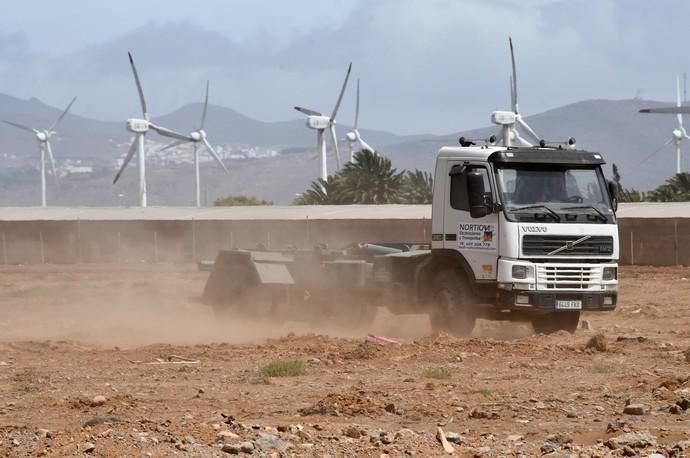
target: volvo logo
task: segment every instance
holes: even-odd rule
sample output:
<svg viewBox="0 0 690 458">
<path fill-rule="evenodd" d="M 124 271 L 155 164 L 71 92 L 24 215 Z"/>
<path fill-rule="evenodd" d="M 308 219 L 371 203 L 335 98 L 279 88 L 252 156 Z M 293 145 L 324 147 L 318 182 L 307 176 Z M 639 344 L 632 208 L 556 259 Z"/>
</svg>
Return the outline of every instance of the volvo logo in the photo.
<svg viewBox="0 0 690 458">
<path fill-rule="evenodd" d="M 522 226 L 522 228 L 523 232 L 536 233 L 546 233 L 547 231 L 547 227 L 545 226 Z"/>
</svg>

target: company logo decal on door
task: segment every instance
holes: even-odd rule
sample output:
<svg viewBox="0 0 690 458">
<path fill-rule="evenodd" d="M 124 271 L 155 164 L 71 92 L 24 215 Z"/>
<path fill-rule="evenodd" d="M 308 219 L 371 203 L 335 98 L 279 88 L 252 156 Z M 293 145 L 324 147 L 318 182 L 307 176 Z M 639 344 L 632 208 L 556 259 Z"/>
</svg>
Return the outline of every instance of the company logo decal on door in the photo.
<svg viewBox="0 0 690 458">
<path fill-rule="evenodd" d="M 460 223 L 458 227 L 458 248 L 461 249 L 488 250 L 496 250 L 496 224 Z"/>
</svg>

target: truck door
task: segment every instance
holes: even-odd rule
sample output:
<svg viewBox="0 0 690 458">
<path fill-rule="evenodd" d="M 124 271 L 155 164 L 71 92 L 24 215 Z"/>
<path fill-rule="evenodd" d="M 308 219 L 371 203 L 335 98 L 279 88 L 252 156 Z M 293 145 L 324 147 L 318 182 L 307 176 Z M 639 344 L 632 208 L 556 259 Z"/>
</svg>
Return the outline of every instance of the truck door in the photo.
<svg viewBox="0 0 690 458">
<path fill-rule="evenodd" d="M 447 182 L 444 227 L 444 248 L 456 250 L 462 254 L 469 264 L 477 280 L 496 280 L 499 236 L 498 213 L 491 211 L 485 216 L 473 218 L 470 213 L 470 205 L 467 189 L 467 177 L 469 172 L 479 172 L 483 178 L 485 195 L 487 202 L 496 202 L 493 182 L 487 163 L 455 162 L 449 161 L 447 172 L 450 178 Z"/>
</svg>

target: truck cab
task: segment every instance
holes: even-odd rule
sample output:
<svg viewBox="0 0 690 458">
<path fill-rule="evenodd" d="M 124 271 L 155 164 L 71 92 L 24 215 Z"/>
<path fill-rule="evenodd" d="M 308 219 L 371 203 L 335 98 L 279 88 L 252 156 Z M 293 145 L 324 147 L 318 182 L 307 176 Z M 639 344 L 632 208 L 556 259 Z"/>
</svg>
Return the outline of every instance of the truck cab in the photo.
<svg viewBox="0 0 690 458">
<path fill-rule="evenodd" d="M 605 162 L 599 153 L 560 148 L 532 147 L 460 146 L 442 148 L 437 156 L 432 213 L 431 260 L 425 266 L 435 272 L 426 278 L 435 278 L 439 282 L 426 292 L 437 311 L 436 324 L 461 320 L 466 324 L 448 325 L 453 330 L 467 331 L 481 315 L 479 306 L 470 311 L 467 302 L 488 303 L 483 314 L 499 320 L 501 316 L 530 320 L 537 332 L 551 332 L 561 329 L 572 331 L 577 327 L 580 312 L 614 310 L 617 302 L 617 265 L 619 250 L 616 216 L 617 200 L 614 186 L 606 181 L 601 167 Z M 439 265 L 453 273 L 439 273 Z"/>
</svg>

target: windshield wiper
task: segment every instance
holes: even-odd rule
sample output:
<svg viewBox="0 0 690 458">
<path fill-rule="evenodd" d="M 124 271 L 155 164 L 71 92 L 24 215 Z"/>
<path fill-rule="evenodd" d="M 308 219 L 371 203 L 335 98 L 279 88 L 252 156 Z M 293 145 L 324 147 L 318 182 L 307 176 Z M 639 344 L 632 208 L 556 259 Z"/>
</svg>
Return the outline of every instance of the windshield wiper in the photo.
<svg viewBox="0 0 690 458">
<path fill-rule="evenodd" d="M 597 213 L 597 218 L 601 218 L 601 221 L 605 223 L 605 222 L 609 221 L 605 214 L 595 207 L 593 206 L 573 206 L 569 207 L 565 207 L 561 208 L 564 210 L 583 209 L 588 209 L 593 210 Z"/>
<path fill-rule="evenodd" d="M 540 208 L 545 210 L 552 218 L 558 222 L 560 222 L 561 218 L 554 210 L 549 207 L 545 205 L 537 204 L 539 205 L 532 205 L 520 207 L 512 208 L 507 209 L 510 211 L 519 211 L 531 209 L 538 209 Z"/>
</svg>

